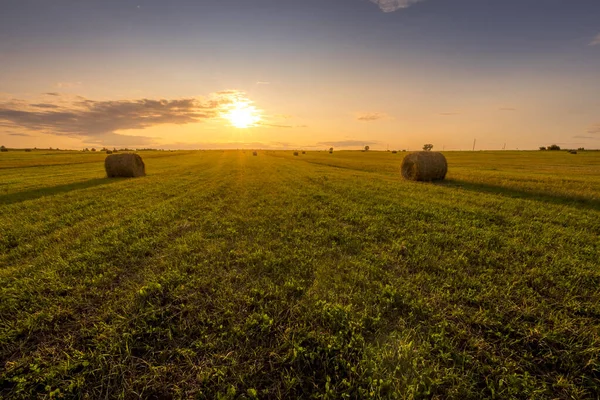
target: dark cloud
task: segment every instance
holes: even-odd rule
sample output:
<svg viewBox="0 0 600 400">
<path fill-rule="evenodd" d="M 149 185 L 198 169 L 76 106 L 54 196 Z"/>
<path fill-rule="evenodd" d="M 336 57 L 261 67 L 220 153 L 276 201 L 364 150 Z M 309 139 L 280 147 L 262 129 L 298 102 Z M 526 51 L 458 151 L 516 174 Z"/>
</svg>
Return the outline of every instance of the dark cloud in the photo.
<svg viewBox="0 0 600 400">
<path fill-rule="evenodd" d="M 38 104 L 31 104 L 31 107 L 44 108 L 52 109 L 59 108 L 61 107 L 59 106 L 54 104 L 40 103 Z"/>
<path fill-rule="evenodd" d="M 364 140 L 344 140 L 342 141 L 319 142 L 318 145 L 326 146 L 341 147 L 362 147 L 366 145 L 374 145 L 380 143 L 376 141 Z"/>
<path fill-rule="evenodd" d="M 388 117 L 388 115 L 384 113 L 376 112 L 370 112 L 366 113 L 362 113 L 358 114 L 356 118 L 358 121 L 367 122 L 374 121 L 386 118 Z"/>
<path fill-rule="evenodd" d="M 56 92 L 45 92 L 47 93 L 43 93 L 43 94 L 51 96 L 60 96 L 60 94 Z"/>
<path fill-rule="evenodd" d="M 26 137 L 35 137 L 35 136 L 23 133 L 10 133 L 7 135 L 11 136 Z"/>
<path fill-rule="evenodd" d="M 125 141 L 135 140 L 137 144 L 149 144 L 152 138 L 117 134 L 116 131 L 135 129 L 142 129 L 162 124 L 185 124 L 201 122 L 208 119 L 219 117 L 224 106 L 243 98 L 243 93 L 229 90 L 219 92 L 207 99 L 189 98 L 170 100 L 156 100 L 150 99 L 107 101 L 96 101 L 78 97 L 68 103 L 55 104 L 41 103 L 28 104 L 20 102 L 0 103 L 0 123 L 10 124 L 31 130 L 62 136 L 85 137 L 87 142 L 95 142 L 116 145 L 126 145 Z"/>
</svg>

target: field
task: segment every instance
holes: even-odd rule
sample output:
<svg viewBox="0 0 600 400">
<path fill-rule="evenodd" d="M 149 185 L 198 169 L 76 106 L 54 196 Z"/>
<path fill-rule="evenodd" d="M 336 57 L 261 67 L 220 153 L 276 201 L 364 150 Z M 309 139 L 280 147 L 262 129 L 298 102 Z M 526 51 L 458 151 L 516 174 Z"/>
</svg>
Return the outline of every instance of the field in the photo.
<svg viewBox="0 0 600 400">
<path fill-rule="evenodd" d="M 312 152 L 296 157 L 289 151 L 262 151 L 254 158 L 251 151 L 142 152 L 149 175 L 136 179 L 105 179 L 102 153 L 11 151 L 0 155 L 0 398 L 319 398 L 588 399 L 600 395 L 600 152 L 448 152 L 450 171 L 446 181 L 431 184 L 402 181 L 398 171 L 404 153 L 376 152 Z"/>
</svg>

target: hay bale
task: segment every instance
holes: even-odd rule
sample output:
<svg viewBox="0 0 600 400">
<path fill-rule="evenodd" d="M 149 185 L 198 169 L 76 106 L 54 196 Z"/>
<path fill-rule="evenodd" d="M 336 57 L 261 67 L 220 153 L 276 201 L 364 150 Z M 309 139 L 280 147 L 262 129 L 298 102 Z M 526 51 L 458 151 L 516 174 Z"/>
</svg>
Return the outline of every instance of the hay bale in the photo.
<svg viewBox="0 0 600 400">
<path fill-rule="evenodd" d="M 105 168 L 108 177 L 138 177 L 145 176 L 145 166 L 143 160 L 139 155 L 131 153 L 126 153 L 122 154 L 116 154 L 108 155 L 105 160 Z"/>
<path fill-rule="evenodd" d="M 572 150 L 568 152 L 571 154 L 577 154 L 577 151 L 576 150 Z"/>
<path fill-rule="evenodd" d="M 306 151 L 302 151 L 302 154 L 306 154 Z"/>
<path fill-rule="evenodd" d="M 402 163 L 401 170 L 401 174 L 405 179 L 417 181 L 422 181 L 443 180 L 447 173 L 448 168 L 446 159 L 443 154 L 438 152 L 424 151 L 416 152 L 406 155 Z"/>
<path fill-rule="evenodd" d="M 106 150 L 106 154 L 113 154 L 113 151 L 109 150 Z"/>
<path fill-rule="evenodd" d="M 299 154 L 296 150 L 293 154 L 295 156 L 299 156 Z"/>
<path fill-rule="evenodd" d="M 258 154 L 255 150 L 253 153 L 253 156 L 257 156 Z"/>
</svg>

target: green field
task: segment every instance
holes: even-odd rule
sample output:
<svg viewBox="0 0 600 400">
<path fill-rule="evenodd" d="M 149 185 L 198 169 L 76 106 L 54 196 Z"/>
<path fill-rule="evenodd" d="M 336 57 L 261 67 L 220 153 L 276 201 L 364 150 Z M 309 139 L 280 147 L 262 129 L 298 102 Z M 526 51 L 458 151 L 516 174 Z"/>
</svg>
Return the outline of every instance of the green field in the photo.
<svg viewBox="0 0 600 400">
<path fill-rule="evenodd" d="M 248 151 L 142 152 L 148 175 L 137 179 L 106 179 L 103 167 L 104 153 L 12 151 L 0 155 L 0 398 L 318 398 L 589 399 L 600 395 L 600 152 L 446 152 L 450 171 L 442 183 L 418 183 L 401 180 L 398 170 L 404 153 L 376 152 L 312 152 L 296 157 L 290 152 L 261 150 L 256 158 Z"/>
</svg>

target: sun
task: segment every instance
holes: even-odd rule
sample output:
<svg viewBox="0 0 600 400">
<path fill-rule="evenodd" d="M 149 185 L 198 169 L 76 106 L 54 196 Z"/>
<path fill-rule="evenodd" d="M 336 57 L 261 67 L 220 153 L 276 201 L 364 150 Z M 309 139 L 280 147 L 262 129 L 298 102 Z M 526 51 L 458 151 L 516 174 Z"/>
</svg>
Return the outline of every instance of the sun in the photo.
<svg viewBox="0 0 600 400">
<path fill-rule="evenodd" d="M 249 128 L 255 126 L 261 119 L 260 112 L 253 106 L 246 102 L 238 101 L 233 104 L 223 116 L 235 127 L 240 128 Z"/>
</svg>

